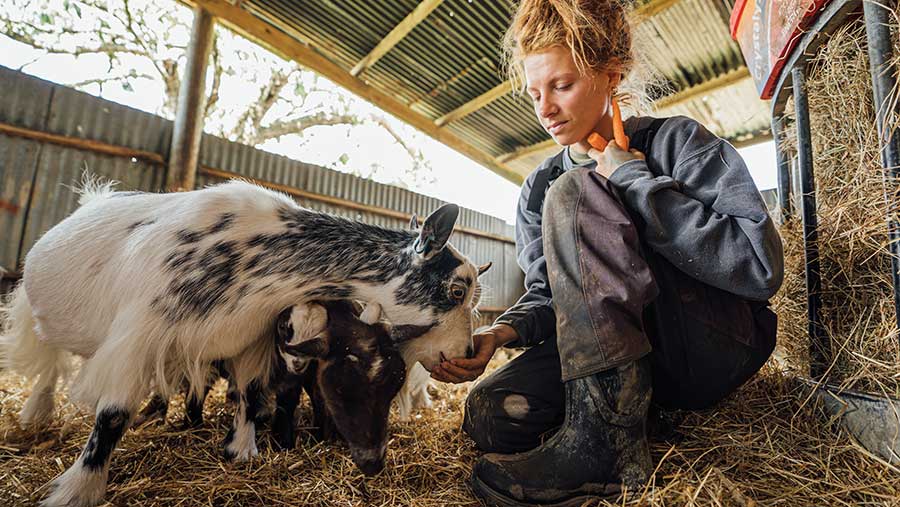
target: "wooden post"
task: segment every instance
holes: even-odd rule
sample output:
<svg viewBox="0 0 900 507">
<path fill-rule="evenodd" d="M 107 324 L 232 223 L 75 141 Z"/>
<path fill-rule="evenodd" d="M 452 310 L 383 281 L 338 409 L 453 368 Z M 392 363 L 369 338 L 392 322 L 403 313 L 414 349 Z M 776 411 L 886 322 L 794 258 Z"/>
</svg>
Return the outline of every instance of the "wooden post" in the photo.
<svg viewBox="0 0 900 507">
<path fill-rule="evenodd" d="M 213 16 L 205 9 L 198 7 L 194 9 L 194 19 L 184 75 L 180 86 L 169 159 L 166 181 L 167 190 L 172 191 L 194 190 L 206 102 L 205 87 L 205 80 L 212 43 L 215 23 Z"/>
</svg>

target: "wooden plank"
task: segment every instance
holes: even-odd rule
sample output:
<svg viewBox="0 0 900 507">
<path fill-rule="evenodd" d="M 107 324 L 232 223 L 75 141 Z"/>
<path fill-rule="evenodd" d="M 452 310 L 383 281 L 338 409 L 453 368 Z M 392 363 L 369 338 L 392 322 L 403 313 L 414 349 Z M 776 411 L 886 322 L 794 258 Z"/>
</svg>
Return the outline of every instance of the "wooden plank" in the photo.
<svg viewBox="0 0 900 507">
<path fill-rule="evenodd" d="M 720 88 L 726 87 L 734 84 L 744 79 L 750 78 L 749 70 L 744 66 L 726 73 L 717 77 L 671 95 L 663 97 L 654 102 L 653 106 L 656 111 L 678 105 L 691 100 Z"/>
<path fill-rule="evenodd" d="M 429 16 L 432 11 L 442 4 L 443 0 L 424 0 L 399 23 L 364 57 L 354 66 L 350 73 L 353 76 L 357 76 L 368 68 L 372 66 L 420 23 Z"/>
<path fill-rule="evenodd" d="M 165 161 L 162 156 L 154 152 L 150 152 L 109 144 L 96 140 L 72 137 L 44 132 L 18 127 L 0 122 L 0 133 L 12 136 L 20 137 L 41 142 L 79 149 L 112 156 L 137 159 L 160 165 L 165 165 Z"/>
<path fill-rule="evenodd" d="M 751 136 L 737 140 L 729 140 L 734 148 L 739 149 L 756 145 L 773 140 L 773 136 L 770 129 L 766 129 L 762 131 L 753 133 Z"/>
<path fill-rule="evenodd" d="M 195 7 L 190 43 L 187 49 L 187 62 L 184 76 L 180 84 L 178 100 L 171 143 L 169 162 L 166 177 L 166 188 L 171 191 L 193 190 L 199 158 L 199 150 L 203 132 L 206 97 L 205 89 L 206 73 L 212 45 L 215 22 L 211 14 L 202 8 Z"/>
<path fill-rule="evenodd" d="M 506 163 L 523 157 L 558 145 L 553 139 L 549 139 L 542 142 L 519 148 L 512 152 L 497 157 L 497 160 L 502 163 Z"/>
<path fill-rule="evenodd" d="M 448 123 L 458 120 L 502 97 L 512 90 L 510 81 L 506 81 L 468 102 L 434 121 L 438 127 L 442 127 Z"/>
<path fill-rule="evenodd" d="M 633 21 L 640 21 L 667 9 L 679 1 L 680 0 L 649 0 L 649 1 L 633 9 L 629 14 Z"/>
<path fill-rule="evenodd" d="M 201 6 L 211 12 L 224 25 L 241 35 L 284 57 L 295 61 L 316 72 L 342 87 L 404 121 L 438 141 L 443 143 L 519 186 L 523 180 L 521 175 L 497 161 L 490 155 L 478 149 L 449 131 L 436 126 L 431 119 L 414 111 L 391 95 L 371 87 L 362 80 L 351 75 L 339 66 L 307 45 L 269 24 L 245 10 L 234 7 L 225 0 L 183 0 L 189 4 Z"/>
</svg>

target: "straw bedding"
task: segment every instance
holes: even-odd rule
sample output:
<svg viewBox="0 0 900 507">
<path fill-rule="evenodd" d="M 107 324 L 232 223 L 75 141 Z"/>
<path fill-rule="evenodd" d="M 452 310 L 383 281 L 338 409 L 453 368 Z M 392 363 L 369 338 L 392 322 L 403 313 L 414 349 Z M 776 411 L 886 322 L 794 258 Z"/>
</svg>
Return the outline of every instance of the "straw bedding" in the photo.
<svg viewBox="0 0 900 507">
<path fill-rule="evenodd" d="M 897 195 L 897 187 L 883 179 L 863 24 L 861 20 L 850 24 L 831 37 L 812 63 L 807 80 L 817 198 L 819 246 L 822 283 L 822 301 L 821 318 L 832 349 L 828 379 L 849 388 L 900 397 L 900 339 L 895 318 L 890 253 L 888 248 L 887 215 L 897 216 L 896 202 L 888 204 L 885 195 Z M 782 228 L 786 257 L 786 274 L 784 286 L 773 302 L 781 318 L 778 353 L 793 368 L 806 373 L 809 362 L 802 230 L 798 209 L 796 218 Z M 784 144 L 791 152 L 796 144 L 795 129 L 790 127 L 785 130 Z M 788 105 L 788 116 L 793 117 L 793 104 Z M 896 44 L 895 55 L 900 55 L 900 45 Z"/>
<path fill-rule="evenodd" d="M 478 452 L 460 430 L 462 409 L 468 385 L 435 387 L 435 409 L 420 411 L 410 423 L 393 420 L 387 467 L 379 476 L 367 480 L 353 467 L 346 450 L 336 445 L 302 441 L 292 452 L 280 453 L 271 449 L 266 429 L 260 431 L 260 457 L 247 464 L 234 464 L 223 461 L 220 447 L 231 420 L 231 412 L 220 384 L 207 401 L 204 426 L 195 430 L 178 430 L 183 408 L 175 399 L 166 422 L 150 423 L 126 434 L 113 457 L 107 499 L 111 505 L 173 506 L 276 505 L 418 506 L 479 505 L 465 485 Z M 801 385 L 769 367 L 715 410 L 686 414 L 677 436 L 652 441 L 654 460 L 660 463 L 650 486 L 619 505 L 664 506 L 861 505 L 900 506 L 900 471 L 868 455 L 837 425 L 829 422 Z M 63 417 L 42 433 L 19 429 L 15 417 L 29 389 L 18 377 L 4 373 L 0 377 L 0 505 L 34 505 L 45 483 L 75 461 L 91 430 L 91 418 L 66 406 Z M 305 402 L 299 424 L 309 420 Z M 497 358 L 491 368 L 506 360 Z M 598 501 L 589 505 L 611 505 Z"/>
</svg>

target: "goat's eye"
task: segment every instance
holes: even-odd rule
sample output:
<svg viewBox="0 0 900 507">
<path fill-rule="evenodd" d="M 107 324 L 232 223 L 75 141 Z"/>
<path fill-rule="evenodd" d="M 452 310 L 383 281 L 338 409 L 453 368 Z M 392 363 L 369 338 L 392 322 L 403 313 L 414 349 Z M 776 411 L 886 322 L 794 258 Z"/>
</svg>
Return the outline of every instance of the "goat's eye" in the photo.
<svg viewBox="0 0 900 507">
<path fill-rule="evenodd" d="M 450 295 L 453 300 L 458 301 L 462 301 L 466 294 L 466 287 L 459 285 L 452 285 L 450 289 Z"/>
</svg>

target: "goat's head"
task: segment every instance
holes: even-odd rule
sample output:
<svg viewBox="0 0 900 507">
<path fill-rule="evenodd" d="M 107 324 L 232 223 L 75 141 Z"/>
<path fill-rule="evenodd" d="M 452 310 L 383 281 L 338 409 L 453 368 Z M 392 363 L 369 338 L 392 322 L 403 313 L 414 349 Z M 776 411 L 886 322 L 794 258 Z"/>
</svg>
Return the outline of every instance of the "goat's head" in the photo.
<svg viewBox="0 0 900 507">
<path fill-rule="evenodd" d="M 349 445 L 353 461 L 365 475 L 373 475 L 383 469 L 386 451 L 388 419 L 391 402 L 404 384 L 406 367 L 391 339 L 387 327 L 382 323 L 368 324 L 358 318 L 359 311 L 348 301 L 331 301 L 318 304 L 298 305 L 281 313 L 278 320 L 279 352 L 288 363 L 291 359 L 301 368 L 314 361 L 315 386 L 323 400 L 327 414 Z M 316 331 L 322 316 L 326 317 L 322 331 Z M 302 337 L 301 333 L 316 332 L 313 336 Z"/>
<path fill-rule="evenodd" d="M 448 243 L 460 209 L 452 204 L 447 204 L 432 213 L 424 222 L 413 244 L 413 261 L 410 270 L 394 290 L 394 306 L 384 309 L 392 325 L 391 336 L 399 346 L 406 364 L 412 366 L 417 360 L 429 371 L 444 358 L 471 356 L 472 350 L 472 318 L 482 290 L 477 278 L 490 267 L 490 263 L 478 267 Z M 414 215 L 410 225 L 417 230 L 417 220 Z"/>
</svg>

